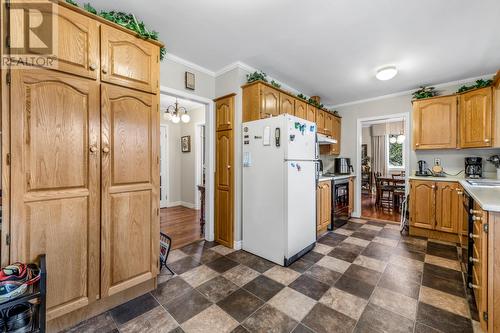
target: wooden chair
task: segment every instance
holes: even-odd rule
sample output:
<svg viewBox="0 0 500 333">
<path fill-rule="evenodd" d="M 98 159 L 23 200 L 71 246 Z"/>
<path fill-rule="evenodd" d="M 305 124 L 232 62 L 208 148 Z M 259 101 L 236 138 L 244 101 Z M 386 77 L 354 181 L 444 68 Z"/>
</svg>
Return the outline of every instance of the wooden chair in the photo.
<svg viewBox="0 0 500 333">
<path fill-rule="evenodd" d="M 390 182 L 380 179 L 381 176 L 378 174 L 376 177 L 377 195 L 376 202 L 380 207 L 385 208 L 392 210 L 394 206 L 394 185 L 390 184 Z"/>
</svg>

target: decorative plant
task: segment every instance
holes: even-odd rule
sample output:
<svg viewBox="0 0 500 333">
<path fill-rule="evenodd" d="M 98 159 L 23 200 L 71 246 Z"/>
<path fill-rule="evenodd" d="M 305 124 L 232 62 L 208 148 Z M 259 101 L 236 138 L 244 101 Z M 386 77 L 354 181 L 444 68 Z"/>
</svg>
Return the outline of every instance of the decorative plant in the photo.
<svg viewBox="0 0 500 333">
<path fill-rule="evenodd" d="M 414 100 L 415 99 L 420 99 L 434 97 L 438 95 L 438 94 L 434 87 L 429 87 L 421 86 L 419 90 L 415 91 L 412 95 Z"/>
<path fill-rule="evenodd" d="M 324 105 L 318 102 L 315 99 L 311 98 L 310 98 L 306 101 L 310 104 L 318 108 L 323 109 L 324 109 Z"/>
<path fill-rule="evenodd" d="M 271 81 L 271 85 L 275 87 L 276 88 L 280 88 L 281 86 L 282 85 L 277 82 L 273 80 Z"/>
<path fill-rule="evenodd" d="M 339 112 L 336 110 L 334 110 L 333 113 L 335 116 L 339 116 Z"/>
<path fill-rule="evenodd" d="M 108 11 L 110 12 L 102 11 L 99 12 L 89 3 L 84 4 L 84 9 L 88 12 L 99 16 L 107 20 L 117 24 L 137 33 L 138 37 L 145 39 L 158 40 L 158 32 L 148 30 L 145 26 L 144 22 L 137 20 L 133 14 L 116 11 Z M 160 52 L 160 59 L 163 60 L 166 54 L 166 49 L 163 47 L 161 47 Z M 71 0 L 66 0 L 66 2 L 77 7 L 79 6 L 75 1 Z"/>
<path fill-rule="evenodd" d="M 255 82 L 260 80 L 261 81 L 268 82 L 267 79 L 267 74 L 261 71 L 255 71 L 254 73 L 248 74 L 246 75 L 247 79 L 247 83 Z"/>
<path fill-rule="evenodd" d="M 302 93 L 297 95 L 298 98 L 303 100 L 306 101 L 308 100 L 308 97 L 304 95 Z"/>
<path fill-rule="evenodd" d="M 468 91 L 473 89 L 477 89 L 487 87 L 491 85 L 493 81 L 494 80 L 487 80 L 479 79 L 481 80 L 476 80 L 476 84 L 474 85 L 469 86 L 463 85 L 463 86 L 459 88 L 457 92 L 460 93 Z"/>
</svg>

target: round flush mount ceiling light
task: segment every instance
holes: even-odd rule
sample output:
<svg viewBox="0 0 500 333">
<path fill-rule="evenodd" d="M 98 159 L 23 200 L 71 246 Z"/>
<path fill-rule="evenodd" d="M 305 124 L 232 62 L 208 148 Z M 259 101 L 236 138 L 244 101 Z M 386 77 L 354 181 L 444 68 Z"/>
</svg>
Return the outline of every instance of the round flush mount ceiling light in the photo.
<svg viewBox="0 0 500 333">
<path fill-rule="evenodd" d="M 383 67 L 377 70 L 376 77 L 379 80 L 384 81 L 389 80 L 393 78 L 397 75 L 398 71 L 396 67 L 397 66 L 385 66 L 387 67 Z"/>
</svg>

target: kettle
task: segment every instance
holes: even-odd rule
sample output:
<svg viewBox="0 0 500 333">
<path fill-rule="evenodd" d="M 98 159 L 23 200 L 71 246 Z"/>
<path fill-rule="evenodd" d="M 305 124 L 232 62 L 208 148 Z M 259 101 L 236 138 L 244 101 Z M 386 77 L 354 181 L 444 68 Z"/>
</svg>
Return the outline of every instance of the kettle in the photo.
<svg viewBox="0 0 500 333">
<path fill-rule="evenodd" d="M 426 176 L 428 175 L 427 170 L 427 165 L 426 161 L 422 160 L 421 160 L 419 161 L 418 162 L 418 171 L 416 172 L 416 176 Z"/>
</svg>

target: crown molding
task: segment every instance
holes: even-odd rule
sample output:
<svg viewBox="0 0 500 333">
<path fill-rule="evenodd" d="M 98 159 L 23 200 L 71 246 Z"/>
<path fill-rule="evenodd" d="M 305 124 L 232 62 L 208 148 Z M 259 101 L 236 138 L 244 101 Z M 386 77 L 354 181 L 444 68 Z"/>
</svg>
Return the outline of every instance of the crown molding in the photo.
<svg viewBox="0 0 500 333">
<path fill-rule="evenodd" d="M 204 67 L 177 56 L 173 54 L 169 53 L 167 53 L 165 57 L 165 59 L 172 61 L 179 64 L 183 65 L 199 72 L 201 72 L 208 75 L 212 77 L 215 77 L 215 72 L 208 69 Z"/>
<path fill-rule="evenodd" d="M 335 105 L 324 106 L 329 109 L 333 108 L 337 108 L 370 102 L 391 98 L 402 96 L 409 95 L 414 92 L 417 88 L 409 90 L 394 93 L 370 98 L 353 101 Z M 475 81 L 481 79 L 488 77 L 495 76 L 494 72 L 493 74 L 489 74 L 453 81 L 431 85 L 436 88 L 442 88 L 457 85 L 461 85 Z"/>
</svg>

